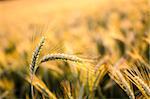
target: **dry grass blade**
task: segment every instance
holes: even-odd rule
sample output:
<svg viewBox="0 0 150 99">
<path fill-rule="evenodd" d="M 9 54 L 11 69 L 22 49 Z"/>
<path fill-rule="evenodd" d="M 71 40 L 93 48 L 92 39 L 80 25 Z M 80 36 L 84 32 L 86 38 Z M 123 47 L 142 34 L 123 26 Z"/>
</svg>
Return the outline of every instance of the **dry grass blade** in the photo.
<svg viewBox="0 0 150 99">
<path fill-rule="evenodd" d="M 112 66 L 110 65 L 106 65 L 106 66 L 108 70 L 109 75 L 122 89 L 126 92 L 130 99 L 135 99 L 135 97 L 132 89 L 129 83 L 125 78 L 120 71 L 121 70 L 118 70 Z"/>
<path fill-rule="evenodd" d="M 34 75 L 33 80 L 32 78 L 33 82 L 32 80 L 32 85 L 40 92 L 46 96 L 52 99 L 58 99 L 56 97 L 47 87 L 39 78 Z M 30 84 L 31 82 L 31 80 L 29 76 L 27 76 L 26 79 Z"/>
</svg>

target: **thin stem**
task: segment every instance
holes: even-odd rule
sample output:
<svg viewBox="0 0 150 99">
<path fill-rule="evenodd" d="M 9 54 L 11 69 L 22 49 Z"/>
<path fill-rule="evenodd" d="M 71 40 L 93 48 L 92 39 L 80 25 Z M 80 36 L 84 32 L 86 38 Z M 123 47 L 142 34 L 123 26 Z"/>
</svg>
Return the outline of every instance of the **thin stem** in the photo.
<svg viewBox="0 0 150 99">
<path fill-rule="evenodd" d="M 36 99 L 34 97 L 34 90 L 32 82 L 33 80 L 33 73 L 31 76 L 31 93 L 32 99 Z"/>
</svg>

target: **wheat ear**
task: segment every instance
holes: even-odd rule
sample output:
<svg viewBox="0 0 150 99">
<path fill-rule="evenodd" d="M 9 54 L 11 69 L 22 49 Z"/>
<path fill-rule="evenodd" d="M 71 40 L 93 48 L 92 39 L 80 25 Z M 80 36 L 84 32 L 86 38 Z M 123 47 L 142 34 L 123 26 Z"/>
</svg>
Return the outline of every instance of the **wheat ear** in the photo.
<svg viewBox="0 0 150 99">
<path fill-rule="evenodd" d="M 120 70 L 117 69 L 110 65 L 106 65 L 107 67 L 109 76 L 119 85 L 122 89 L 126 92 L 130 99 L 135 99 L 135 97 L 132 89 L 130 85 L 126 80 L 122 73 L 121 74 Z"/>
<path fill-rule="evenodd" d="M 56 54 L 49 54 L 44 56 L 40 61 L 40 63 L 47 62 L 48 61 L 57 60 L 70 61 L 79 63 L 83 63 L 85 61 L 80 58 L 76 56 L 72 55 L 65 54 L 59 53 Z"/>
<path fill-rule="evenodd" d="M 32 83 L 34 74 L 35 74 L 36 70 L 38 67 L 38 58 L 41 50 L 45 41 L 45 37 L 42 37 L 40 42 L 39 45 L 38 45 L 33 53 L 30 66 L 31 80 L 31 91 L 32 99 L 34 99 L 34 92 L 32 91 L 34 91 Z"/>
<path fill-rule="evenodd" d="M 127 72 L 127 70 L 125 71 L 124 72 L 126 76 L 133 84 L 137 86 L 137 87 L 142 93 L 145 97 L 150 98 L 150 87 L 147 85 L 148 84 L 144 82 L 140 77 L 135 75 L 132 71 L 128 70 Z"/>
<path fill-rule="evenodd" d="M 137 80 L 137 81 L 141 86 L 144 90 L 150 99 L 150 87 L 141 79 L 137 76 L 135 76 L 135 80 Z"/>
</svg>

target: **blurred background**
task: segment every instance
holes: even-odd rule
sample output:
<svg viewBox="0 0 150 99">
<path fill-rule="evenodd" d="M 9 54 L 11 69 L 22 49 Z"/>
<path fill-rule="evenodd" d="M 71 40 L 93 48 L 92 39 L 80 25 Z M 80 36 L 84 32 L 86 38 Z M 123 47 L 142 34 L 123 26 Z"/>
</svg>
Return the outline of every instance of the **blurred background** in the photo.
<svg viewBox="0 0 150 99">
<path fill-rule="evenodd" d="M 98 60 L 95 58 L 100 56 L 101 60 L 104 60 L 105 56 L 109 56 L 108 60 L 113 64 L 116 64 L 122 57 L 128 53 L 133 57 L 138 57 L 138 55 L 142 56 L 147 63 L 149 63 L 149 56 L 150 34 L 150 4 L 149 0 L 0 0 L 0 99 L 30 99 L 30 84 L 27 77 L 28 73 L 29 65 L 32 57 L 32 53 L 37 45 L 41 37 L 44 36 L 46 37 L 46 42 L 42 51 L 42 55 L 40 56 L 50 53 L 60 53 L 75 54 L 75 55 L 90 59 L 96 61 L 87 68 L 82 68 L 85 66 L 78 66 L 74 63 L 62 62 L 49 62 L 41 65 L 37 72 L 37 76 L 47 87 L 48 92 L 52 92 L 56 97 L 66 98 L 65 97 L 62 86 L 67 87 L 69 91 L 68 86 L 75 86 L 71 84 L 77 80 L 80 80 L 82 84 L 75 87 L 74 88 L 76 94 L 80 91 L 82 87 L 86 82 L 87 76 L 86 72 L 89 71 L 89 68 L 93 68 Z M 94 93 L 94 97 L 98 99 L 99 98 L 121 98 L 127 99 L 128 97 L 125 92 L 106 75 L 103 80 L 99 81 L 97 86 L 101 86 L 101 92 L 97 89 Z M 43 98 L 41 93 L 44 91 L 39 91 L 35 87 L 35 94 L 39 99 Z M 82 71 L 83 74 L 77 79 L 78 71 Z M 91 73 L 91 78 L 95 75 L 92 71 Z M 77 99 L 77 95 L 73 94 L 73 96 Z"/>
</svg>

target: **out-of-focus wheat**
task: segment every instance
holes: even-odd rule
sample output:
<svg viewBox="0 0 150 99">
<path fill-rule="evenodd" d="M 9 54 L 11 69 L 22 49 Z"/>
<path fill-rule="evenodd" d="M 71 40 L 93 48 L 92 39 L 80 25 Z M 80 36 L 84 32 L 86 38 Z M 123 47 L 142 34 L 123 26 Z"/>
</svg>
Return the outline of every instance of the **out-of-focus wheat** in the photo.
<svg viewBox="0 0 150 99">
<path fill-rule="evenodd" d="M 135 85 L 146 98 L 150 98 L 150 86 L 149 88 L 150 84 L 150 76 L 149 74 L 150 70 L 149 66 L 142 64 L 138 61 L 138 65 L 137 63 L 134 65 L 129 67 L 125 70 L 122 72 L 124 72 L 126 77 Z"/>
<path fill-rule="evenodd" d="M 55 95 L 56 94 L 54 94 L 50 91 L 49 90 L 45 84 L 44 85 L 44 81 L 43 83 L 39 78 L 34 75 L 33 79 L 32 80 L 32 85 L 39 91 L 47 97 L 51 98 L 52 99 L 57 99 Z M 28 75 L 25 79 L 30 83 L 31 83 L 31 80 L 29 76 Z"/>
<path fill-rule="evenodd" d="M 106 65 L 106 67 L 108 71 L 109 76 L 124 90 L 126 92 L 130 99 L 135 99 L 134 93 L 132 89 L 130 84 L 120 71 L 121 70 L 117 70 L 117 68 L 114 68 L 114 67 L 110 65 Z"/>
</svg>

